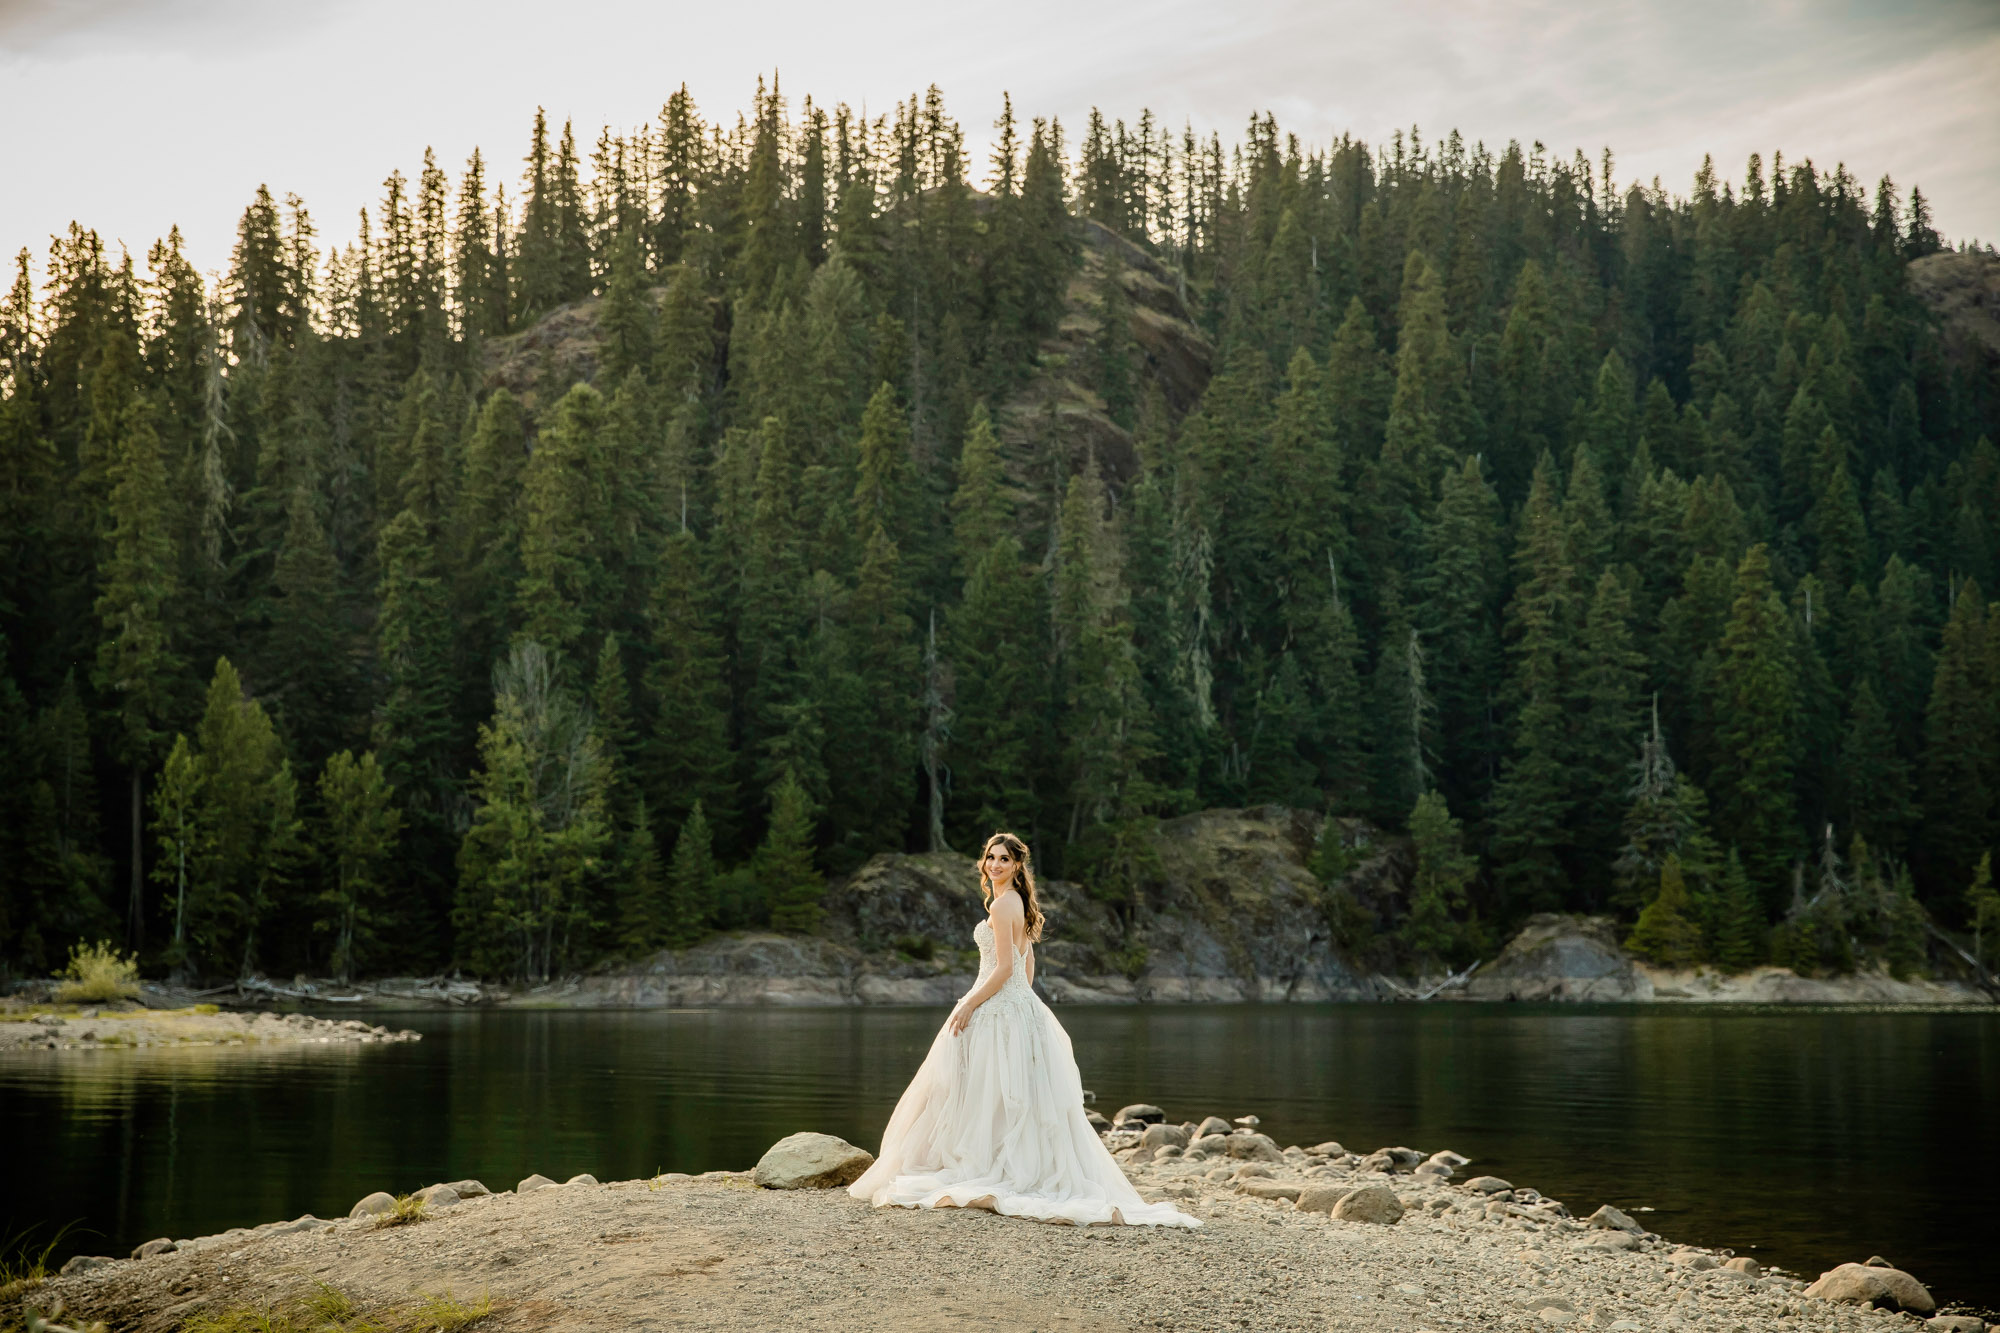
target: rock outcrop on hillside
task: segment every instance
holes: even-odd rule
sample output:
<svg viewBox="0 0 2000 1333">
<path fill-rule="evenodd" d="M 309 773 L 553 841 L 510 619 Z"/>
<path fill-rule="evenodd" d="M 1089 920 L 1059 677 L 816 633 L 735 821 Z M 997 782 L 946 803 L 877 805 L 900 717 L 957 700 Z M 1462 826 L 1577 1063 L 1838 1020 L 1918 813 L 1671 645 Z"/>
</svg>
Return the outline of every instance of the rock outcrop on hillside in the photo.
<svg viewBox="0 0 2000 1333">
<path fill-rule="evenodd" d="M 1908 267 L 1908 281 L 1913 292 L 1938 318 L 1947 355 L 1977 372 L 2000 370 L 2000 255 L 1990 251 L 1944 251 L 1914 260 Z"/>
</svg>

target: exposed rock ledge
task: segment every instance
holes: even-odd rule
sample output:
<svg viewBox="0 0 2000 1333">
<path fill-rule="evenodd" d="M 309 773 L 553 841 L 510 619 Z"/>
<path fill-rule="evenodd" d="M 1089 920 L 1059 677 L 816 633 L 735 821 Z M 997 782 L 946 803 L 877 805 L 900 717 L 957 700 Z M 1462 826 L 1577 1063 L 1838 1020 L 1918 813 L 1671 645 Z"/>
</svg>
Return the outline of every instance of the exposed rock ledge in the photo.
<svg viewBox="0 0 2000 1333">
<path fill-rule="evenodd" d="M 1901 980 L 1880 972 L 1825 978 L 1801 978 L 1785 967 L 1760 967 L 1741 974 L 1727 974 L 1711 969 L 1678 970 L 1653 966 L 1628 954 L 1620 947 L 1616 923 L 1608 917 L 1544 914 L 1532 917 L 1494 960 L 1474 973 L 1463 987 L 1442 993 L 1451 998 L 1487 1001 L 1544 1001 L 1908 1005 L 1980 1005 L 1993 1003 L 1993 998 L 1967 982 L 1913 977 Z"/>
<path fill-rule="evenodd" d="M 163 1046 L 221 1046 L 272 1043 L 314 1044 L 419 1041 L 420 1034 L 354 1020 L 319 1019 L 302 1014 L 279 1015 L 218 1012 L 213 1005 L 164 1012 L 131 1006 L 108 1007 L 27 1005 L 10 1002 L 0 1007 L 0 1052 L 67 1049 L 95 1050 Z"/>
</svg>

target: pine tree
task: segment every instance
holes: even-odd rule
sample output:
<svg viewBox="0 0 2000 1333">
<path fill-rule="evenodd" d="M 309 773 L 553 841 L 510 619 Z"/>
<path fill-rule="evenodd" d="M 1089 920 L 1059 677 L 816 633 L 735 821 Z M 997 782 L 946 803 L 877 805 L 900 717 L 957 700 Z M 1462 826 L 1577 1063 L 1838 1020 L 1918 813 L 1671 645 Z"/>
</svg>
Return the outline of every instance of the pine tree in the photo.
<svg viewBox="0 0 2000 1333">
<path fill-rule="evenodd" d="M 771 790 L 771 812 L 766 834 L 753 859 L 757 882 L 770 908 L 771 925 L 778 930 L 809 934 L 817 931 L 823 911 L 824 881 L 814 864 L 812 851 L 813 819 L 805 791 L 788 771 Z"/>
<path fill-rule="evenodd" d="M 140 831 L 143 776 L 162 737 L 160 724 L 172 707 L 175 678 L 183 664 L 174 648 L 171 612 L 178 593 L 177 556 L 171 545 L 166 476 L 151 412 L 143 400 L 135 400 L 122 414 L 108 502 L 110 550 L 101 567 L 101 590 L 94 606 L 104 634 L 97 649 L 94 684 L 116 703 L 119 727 L 116 753 L 129 775 L 132 855 L 126 938 L 135 950 L 143 941 L 145 922 Z"/>
<path fill-rule="evenodd" d="M 1726 971 L 1739 972 L 1755 964 L 1760 956 L 1759 948 L 1765 915 L 1763 907 L 1736 850 L 1732 846 L 1721 878 L 1716 925 L 1712 938 L 1711 957 Z"/>
<path fill-rule="evenodd" d="M 1959 590 L 1942 633 L 1925 721 L 1924 782 L 1925 804 L 1924 848 L 1927 873 L 1939 884 L 1966 883 L 1981 852 L 1995 843 L 1995 792 L 2000 789 L 2000 635 L 1975 583 L 1969 580 Z"/>
<path fill-rule="evenodd" d="M 1404 945 L 1420 957 L 1446 958 L 1459 952 L 1464 927 L 1453 916 L 1468 909 L 1467 887 L 1477 871 L 1477 859 L 1461 852 L 1459 820 L 1452 816 L 1442 796 L 1433 791 L 1420 796 L 1409 817 L 1409 831 L 1417 860 L 1410 891 L 1410 906 L 1399 931 Z"/>
<path fill-rule="evenodd" d="M 666 942 L 680 948 L 697 942 L 707 930 L 716 910 L 716 869 L 711 832 L 701 801 L 697 799 L 677 835 L 667 887 Z"/>
<path fill-rule="evenodd" d="M 1522 516 L 1516 556 L 1517 584 L 1507 615 L 1515 664 L 1512 691 L 1517 703 L 1512 746 L 1493 796 L 1496 871 L 1509 905 L 1529 910 L 1548 910 L 1563 901 L 1568 882 L 1564 862 L 1574 841 L 1570 818 L 1574 797 L 1568 769 L 1567 720 L 1569 665 L 1565 649 L 1574 631 L 1574 577 L 1554 489 L 1553 461 L 1546 453 L 1536 472 Z"/>
<path fill-rule="evenodd" d="M 465 961 L 482 972 L 545 982 L 555 970 L 572 964 L 591 924 L 588 907 L 611 835 L 605 811 L 604 761 L 589 711 L 578 703 L 562 681 L 560 660 L 538 641 L 524 637 L 494 669 L 494 716 L 479 729 L 480 768 L 471 781 L 477 805 L 458 852 L 459 882 L 453 920 Z"/>
<path fill-rule="evenodd" d="M 1992 869 L 1992 854 L 1982 854 L 1964 898 L 1966 916 L 1974 932 L 1974 955 L 1983 968 L 1987 957 L 1983 939 L 1991 931 L 2000 939 L 2000 893 L 1994 889 Z"/>
<path fill-rule="evenodd" d="M 364 752 L 358 759 L 345 749 L 329 757 L 318 784 L 325 825 L 317 841 L 333 862 L 332 873 L 318 899 L 324 914 L 315 921 L 316 928 L 333 936 L 328 966 L 337 979 L 349 980 L 374 941 L 377 925 L 384 920 L 382 901 L 387 888 L 388 868 L 396 859 L 403 819 L 373 751 Z"/>
<path fill-rule="evenodd" d="M 730 744 L 730 703 L 725 662 L 700 584 L 700 543 L 684 530 L 668 538 L 649 609 L 653 654 L 643 673 L 643 687 L 651 702 L 651 725 L 643 745 L 643 765 L 651 804 L 665 821 L 678 824 L 690 818 L 693 806 L 704 803 L 721 829 L 734 829 L 735 784 L 731 774 L 736 760 Z"/>
<path fill-rule="evenodd" d="M 628 958 L 639 958 L 668 942 L 673 930 L 670 896 L 672 889 L 663 876 L 657 842 L 651 827 L 644 797 L 638 799 L 619 868 L 618 896 L 618 946 Z"/>
<path fill-rule="evenodd" d="M 1683 877 L 1678 857 L 1670 854 L 1661 868 L 1658 892 L 1643 910 L 1624 947 L 1660 965 L 1679 968 L 1692 966 L 1702 954 L 1701 933 Z"/>
<path fill-rule="evenodd" d="M 1787 880 L 1789 864 L 1796 853 L 1796 825 L 1791 785 L 1799 701 L 1789 616 L 1771 584 L 1768 549 L 1758 544 L 1745 555 L 1737 570 L 1732 614 L 1717 648 L 1716 666 L 1707 683 L 1704 700 L 1718 756 L 1714 779 L 1717 832 L 1741 851 L 1746 870 L 1773 907 Z"/>
<path fill-rule="evenodd" d="M 1597 902 L 1609 887 L 1610 864 L 1619 841 L 1627 758 L 1641 726 L 1640 700 L 1645 659 L 1635 646 L 1630 626 L 1631 600 L 1623 581 L 1608 570 L 1599 578 L 1585 622 L 1574 677 L 1572 715 L 1575 720 L 1570 766 L 1575 795 L 1573 823 L 1583 860 L 1586 893 Z"/>
<path fill-rule="evenodd" d="M 151 877 L 169 887 L 173 895 L 172 928 L 165 953 L 174 977 L 185 978 L 188 966 L 187 910 L 191 874 L 199 878 L 211 853 L 208 844 L 212 834 L 203 824 L 202 798 L 203 770 L 185 735 L 177 735 L 156 782 L 151 800 L 154 814 L 152 828 L 157 854 Z"/>
</svg>

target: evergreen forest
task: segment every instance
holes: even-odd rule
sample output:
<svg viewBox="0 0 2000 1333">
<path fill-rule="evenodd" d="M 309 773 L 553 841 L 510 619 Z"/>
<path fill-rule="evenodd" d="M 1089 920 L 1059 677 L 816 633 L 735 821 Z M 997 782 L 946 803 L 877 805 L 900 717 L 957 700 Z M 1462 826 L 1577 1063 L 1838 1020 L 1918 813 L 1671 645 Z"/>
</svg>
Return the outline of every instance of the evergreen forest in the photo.
<svg viewBox="0 0 2000 1333">
<path fill-rule="evenodd" d="M 1615 184 L 1615 161 L 1406 134 L 1308 145 L 1260 115 L 1233 146 L 1141 117 L 1068 126 L 1001 108 L 982 162 L 934 88 L 876 116 L 782 98 L 774 79 L 744 115 L 707 121 L 682 89 L 648 126 L 587 139 L 537 113 L 522 157 L 393 171 L 349 230 L 261 189 L 242 212 L 227 272 L 204 279 L 173 232 L 135 257 L 80 224 L 18 260 L 0 321 L 0 971 L 47 975 L 80 941 L 112 940 L 153 975 L 465 973 L 536 980 L 740 928 L 815 931 L 826 882 L 882 851 L 971 850 L 1001 826 L 1027 837 L 1039 867 L 1115 904 L 1143 903 L 1158 819 L 1205 808 L 1279 804 L 1331 815 L 1315 858 L 1335 933 L 1362 937 L 1337 889 L 1356 819 L 1414 841 L 1414 873 L 1380 926 L 1408 966 L 1464 963 L 1534 911 L 1610 912 L 1657 959 L 1921 968 L 1932 939 L 2000 935 L 1990 858 L 2000 819 L 2000 379 L 1951 352 L 1905 273 L 1946 247 L 1920 194 L 1774 155 L 1668 189 Z"/>
</svg>

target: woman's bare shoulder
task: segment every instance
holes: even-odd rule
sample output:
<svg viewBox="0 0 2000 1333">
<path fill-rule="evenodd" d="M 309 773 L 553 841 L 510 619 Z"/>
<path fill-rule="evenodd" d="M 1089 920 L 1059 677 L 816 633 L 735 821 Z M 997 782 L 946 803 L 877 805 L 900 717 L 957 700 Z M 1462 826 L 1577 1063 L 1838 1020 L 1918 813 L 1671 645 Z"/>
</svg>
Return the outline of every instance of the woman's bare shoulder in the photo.
<svg viewBox="0 0 2000 1333">
<path fill-rule="evenodd" d="M 1018 921 L 1023 920 L 1025 915 L 1019 893 L 1009 890 L 995 899 L 991 911 L 995 917 Z"/>
</svg>

